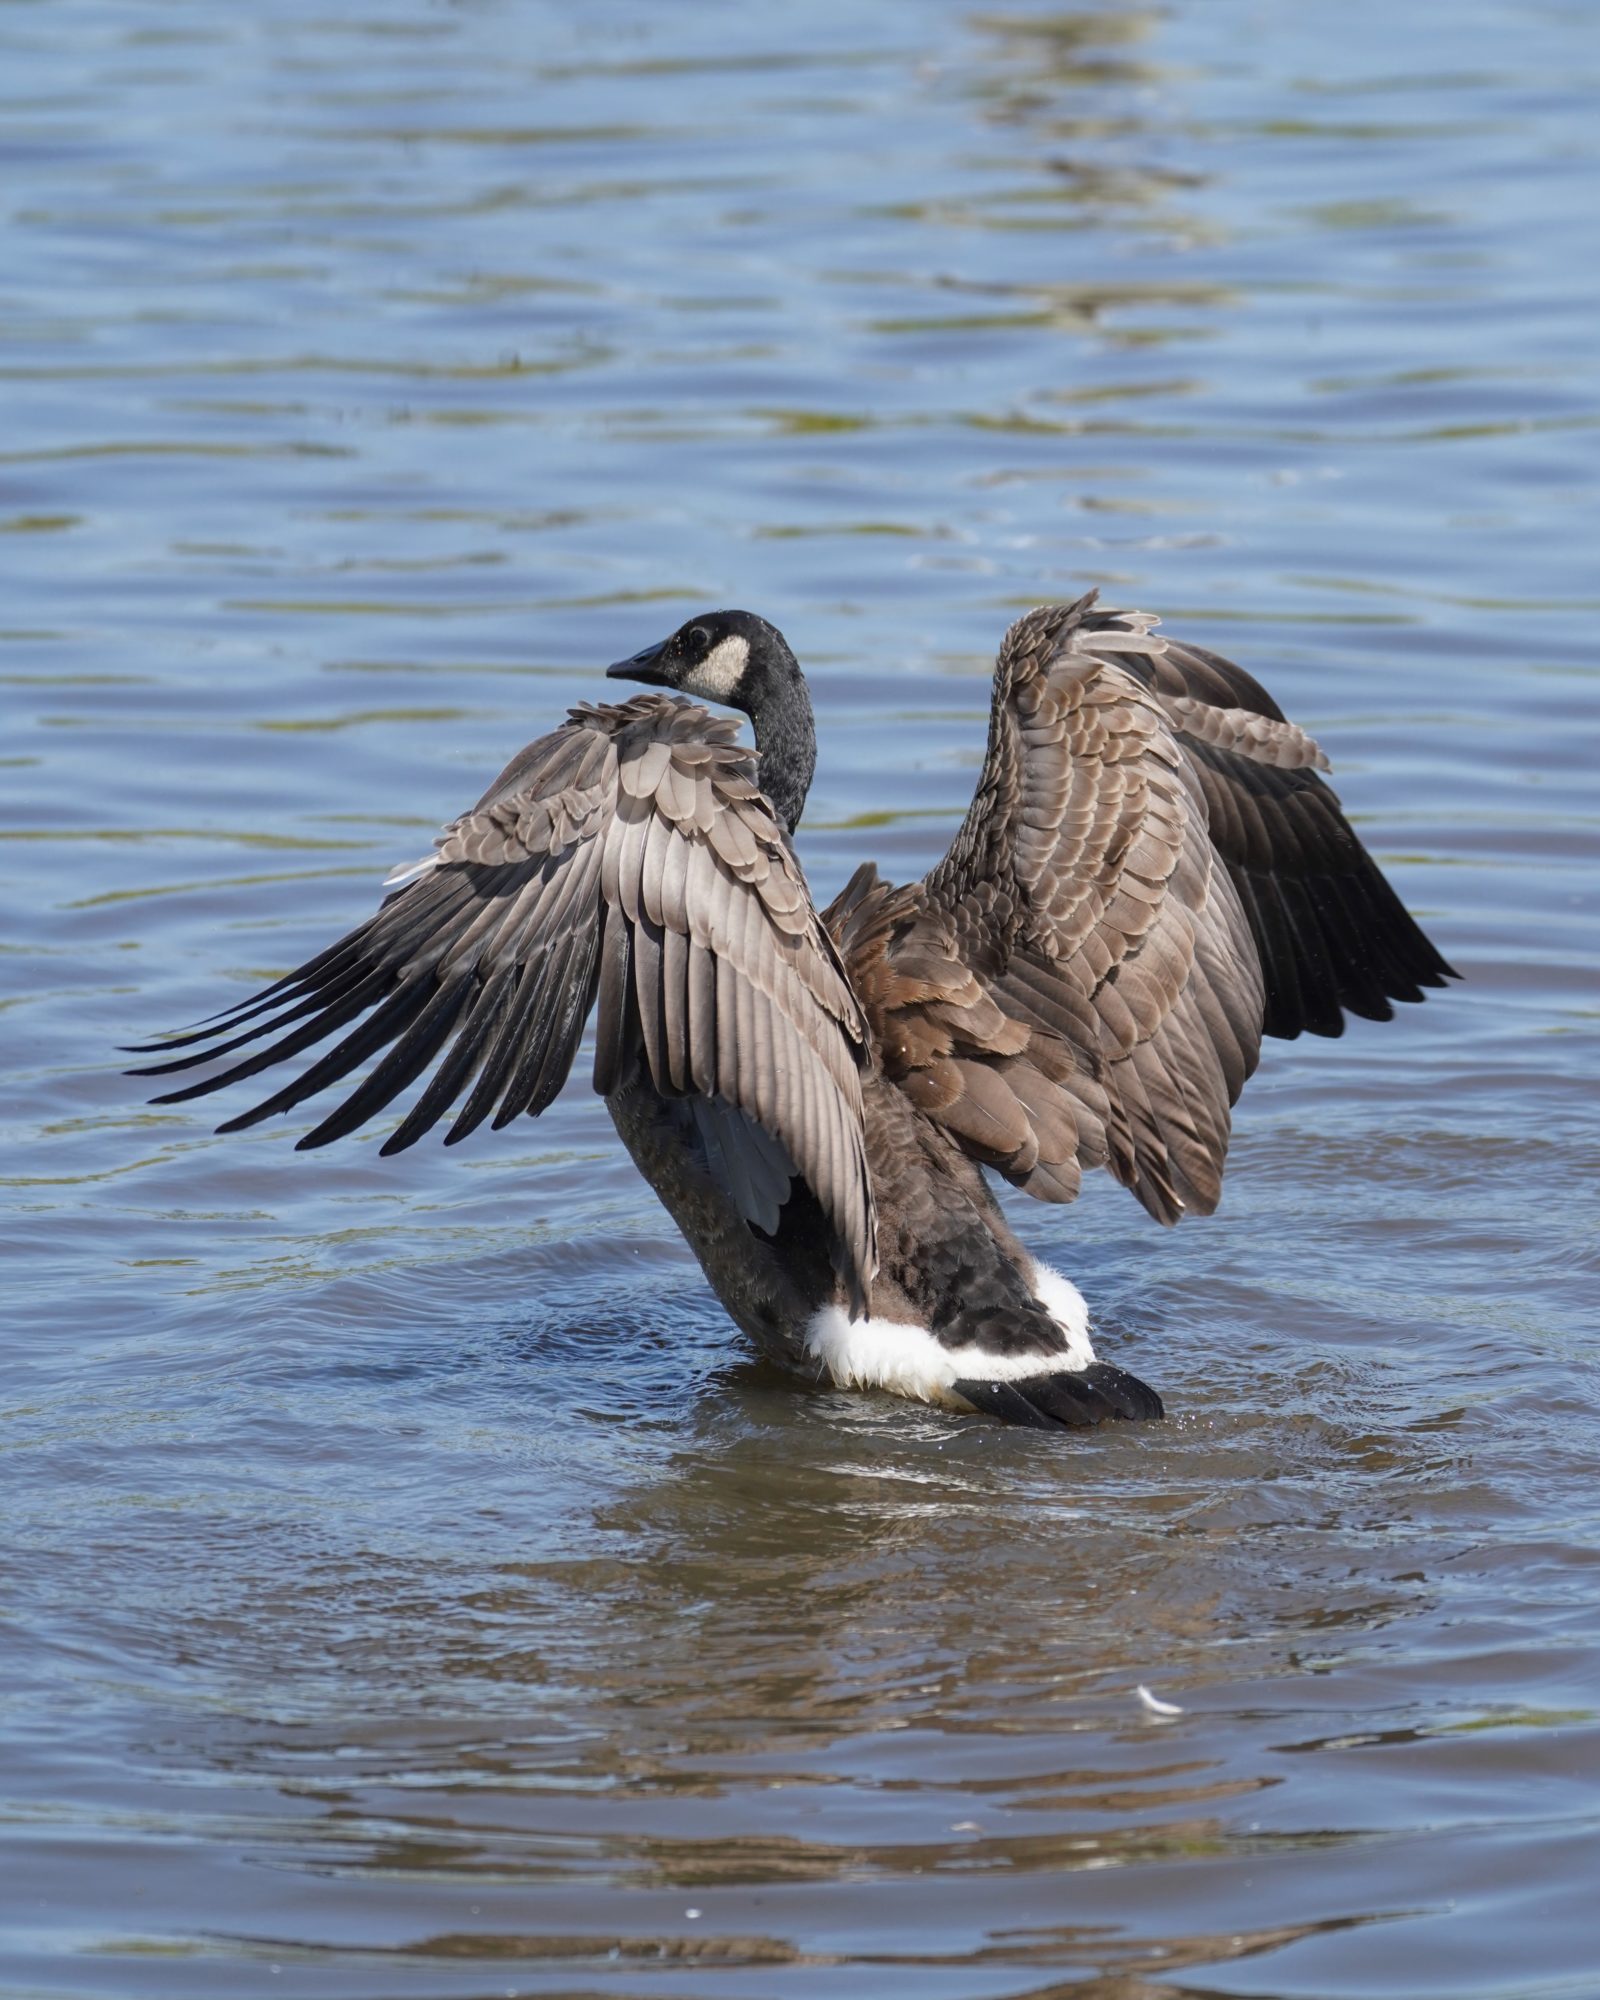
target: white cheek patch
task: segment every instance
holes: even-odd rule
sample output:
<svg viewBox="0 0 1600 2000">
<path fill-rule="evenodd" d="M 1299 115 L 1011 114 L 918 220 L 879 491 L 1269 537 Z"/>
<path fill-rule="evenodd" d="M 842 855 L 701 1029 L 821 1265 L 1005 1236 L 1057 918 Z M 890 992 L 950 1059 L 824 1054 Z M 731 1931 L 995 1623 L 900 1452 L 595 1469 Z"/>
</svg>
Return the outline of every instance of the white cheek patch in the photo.
<svg viewBox="0 0 1600 2000">
<path fill-rule="evenodd" d="M 741 635 L 729 635 L 721 640 L 681 684 L 685 691 L 717 702 L 727 702 L 739 686 L 749 660 L 749 641 Z"/>
<path fill-rule="evenodd" d="M 841 1307 L 826 1307 L 813 1314 L 806 1328 L 805 1350 L 840 1387 L 877 1387 L 930 1403 L 950 1403 L 952 1386 L 959 1380 L 1020 1380 L 1048 1373 L 1054 1368 L 1077 1372 L 1095 1359 L 1088 1333 L 1086 1304 L 1073 1285 L 1048 1267 L 1034 1264 L 1031 1274 L 1032 1291 L 1066 1336 L 1060 1355 L 1023 1354 L 997 1355 L 976 1346 L 949 1348 L 922 1326 L 876 1319 L 850 1320 Z"/>
</svg>

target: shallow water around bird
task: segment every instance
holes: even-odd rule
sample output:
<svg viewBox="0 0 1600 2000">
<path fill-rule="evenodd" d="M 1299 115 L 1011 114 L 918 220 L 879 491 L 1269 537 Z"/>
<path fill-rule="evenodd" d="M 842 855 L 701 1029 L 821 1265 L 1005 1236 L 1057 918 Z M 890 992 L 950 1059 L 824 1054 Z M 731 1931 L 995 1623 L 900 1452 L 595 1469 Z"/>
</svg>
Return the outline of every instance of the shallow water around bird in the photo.
<svg viewBox="0 0 1600 2000">
<path fill-rule="evenodd" d="M 0 1038 L 0 1500 L 0 1992 L 7 1996 L 725 1996 L 730 2000 L 1407 1995 L 1573 2000 L 1600 1992 L 1600 1433 L 1595 1422 L 1600 1108 L 1596 103 L 1600 50 L 1589 5 L 1033 7 L 421 4 L 244 9 L 72 0 L 0 9 Z M 903 879 L 943 851 L 977 768 L 994 641 L 1019 607 L 1095 586 L 1244 661 L 1326 746 L 1355 822 L 1465 983 L 1341 1041 L 1273 1045 L 1240 1109 L 1223 1212 L 1163 1233 L 1108 1181 L 1067 1209 L 1012 1204 L 1028 1242 L 1089 1295 L 1103 1349 L 1165 1392 L 1170 1421 L 1056 1438 L 797 1384 L 750 1361 L 585 1087 L 537 1123 L 380 1162 L 377 1133 L 297 1157 L 293 1121 L 218 1140 L 208 1107 L 149 1108 L 113 1050 L 233 1001 L 369 912 L 381 882 L 615 659 L 710 604 L 745 603 L 784 626 L 814 679 L 822 753 L 801 850 L 821 896 L 867 856 Z"/>
</svg>

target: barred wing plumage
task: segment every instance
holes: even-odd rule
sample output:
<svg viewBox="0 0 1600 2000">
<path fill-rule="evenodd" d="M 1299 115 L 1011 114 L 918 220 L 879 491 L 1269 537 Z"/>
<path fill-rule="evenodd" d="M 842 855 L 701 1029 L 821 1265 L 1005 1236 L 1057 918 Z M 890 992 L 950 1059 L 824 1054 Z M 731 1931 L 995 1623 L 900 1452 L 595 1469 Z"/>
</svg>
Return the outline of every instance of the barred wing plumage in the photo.
<svg viewBox="0 0 1600 2000">
<path fill-rule="evenodd" d="M 1378 1015 L 1450 975 L 1356 838 L 1315 768 L 1322 755 L 1245 673 L 1215 656 L 1156 637 L 1151 617 L 1097 610 L 1093 593 L 1074 604 L 1044 607 L 1015 622 L 999 649 L 987 753 L 972 805 L 946 856 L 922 882 L 894 891 L 863 869 L 827 913 L 892 1078 L 970 1154 L 1043 1199 L 1071 1200 L 1086 1168 L 1105 1164 L 1160 1221 L 1214 1209 L 1219 1198 L 1233 1104 L 1257 1062 L 1262 1033 L 1338 1032 L 1343 1008 Z"/>
<path fill-rule="evenodd" d="M 788 839 L 759 790 L 754 755 L 735 741 L 737 724 L 686 701 L 648 693 L 616 705 L 575 707 L 565 725 L 526 748 L 363 925 L 259 995 L 154 1052 L 182 1049 L 143 1073 L 179 1072 L 277 1037 L 228 1066 L 157 1100 L 176 1103 L 245 1079 L 349 1030 L 294 1080 L 219 1129 L 234 1130 L 292 1108 L 384 1052 L 356 1089 L 297 1143 L 317 1147 L 351 1131 L 388 1105 L 437 1061 L 430 1081 L 381 1151 L 410 1146 L 459 1104 L 447 1145 L 490 1118 L 496 1127 L 546 1108 L 567 1079 L 591 1008 L 597 1011 L 594 1087 L 610 1094 L 641 1064 L 657 1091 L 732 1105 L 778 1143 L 816 1196 L 838 1238 L 853 1287 L 865 1290 L 874 1269 L 874 1214 L 862 1132 L 861 1073 L 868 1061 L 868 1026 L 816 911 Z"/>
</svg>

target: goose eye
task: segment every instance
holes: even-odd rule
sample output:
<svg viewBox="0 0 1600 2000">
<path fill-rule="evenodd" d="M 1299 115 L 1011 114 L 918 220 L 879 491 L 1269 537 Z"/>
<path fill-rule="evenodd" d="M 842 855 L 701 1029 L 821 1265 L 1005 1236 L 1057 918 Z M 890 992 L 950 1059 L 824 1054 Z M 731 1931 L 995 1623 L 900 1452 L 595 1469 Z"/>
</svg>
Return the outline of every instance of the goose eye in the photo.
<svg viewBox="0 0 1600 2000">
<path fill-rule="evenodd" d="M 707 629 L 699 626 L 693 626 L 685 635 L 688 645 L 700 651 L 710 650 L 710 635 Z"/>
</svg>

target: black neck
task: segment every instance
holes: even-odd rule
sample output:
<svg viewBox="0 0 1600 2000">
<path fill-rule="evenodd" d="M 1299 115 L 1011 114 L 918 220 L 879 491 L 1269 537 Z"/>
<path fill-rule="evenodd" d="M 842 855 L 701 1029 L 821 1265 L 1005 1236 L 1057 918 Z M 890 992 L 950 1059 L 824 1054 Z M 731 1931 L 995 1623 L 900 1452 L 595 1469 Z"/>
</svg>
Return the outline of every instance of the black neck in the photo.
<svg viewBox="0 0 1600 2000">
<path fill-rule="evenodd" d="M 750 712 L 759 759 L 760 784 L 785 829 L 792 834 L 800 819 L 816 765 L 816 740 L 812 707 L 804 679 L 797 670 L 766 691 Z"/>
</svg>

